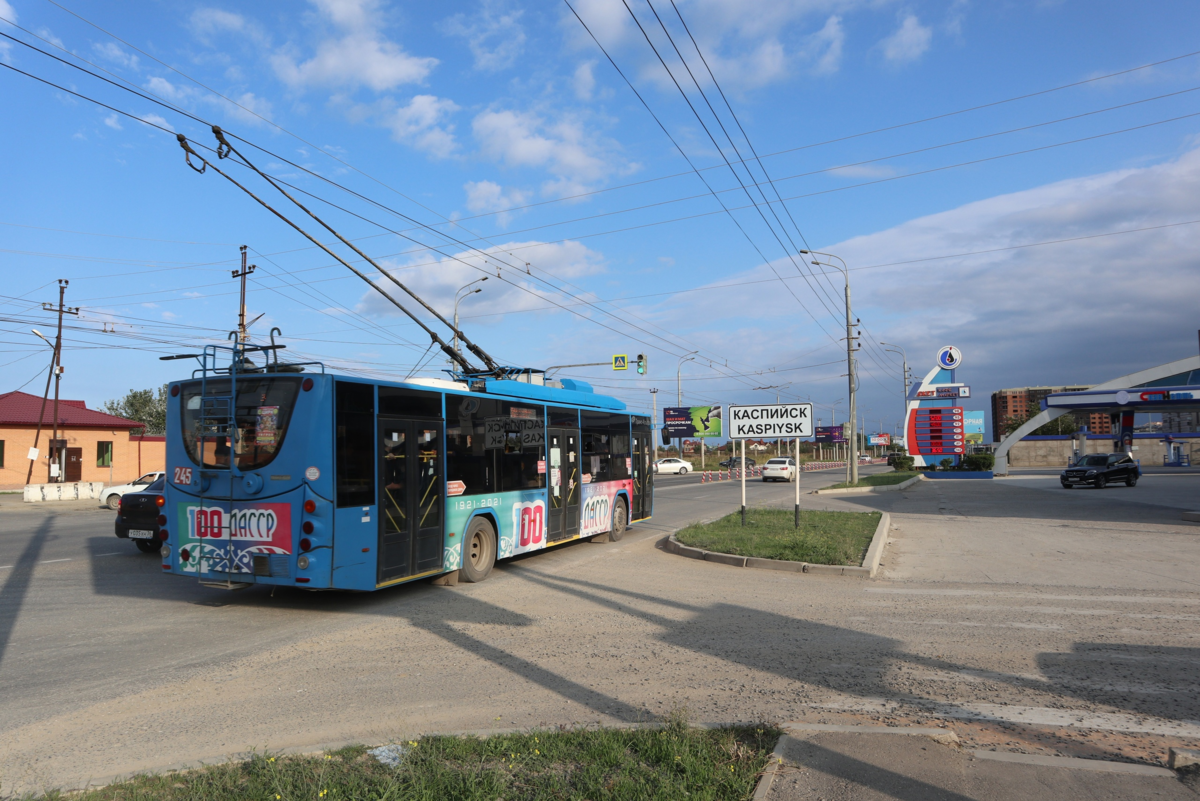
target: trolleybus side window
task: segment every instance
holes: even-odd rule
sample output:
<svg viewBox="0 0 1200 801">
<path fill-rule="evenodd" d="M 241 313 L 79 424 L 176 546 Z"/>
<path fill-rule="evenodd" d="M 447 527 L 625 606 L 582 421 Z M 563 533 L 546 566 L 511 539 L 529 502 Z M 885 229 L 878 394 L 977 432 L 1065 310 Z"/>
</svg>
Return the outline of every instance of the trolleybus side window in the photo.
<svg viewBox="0 0 1200 801">
<path fill-rule="evenodd" d="M 497 448 L 498 470 L 500 477 L 500 491 L 507 491 L 546 488 L 545 424 L 542 406 L 503 403 L 498 425 L 504 426 L 503 447 Z"/>
<path fill-rule="evenodd" d="M 631 457 L 628 415 L 586 412 L 582 414 L 582 425 L 583 469 L 585 474 L 590 473 L 589 482 L 597 482 L 627 479 L 630 474 L 627 460 Z"/>
<path fill-rule="evenodd" d="M 337 381 L 336 386 L 336 444 L 335 453 L 337 477 L 337 507 L 369 506 L 375 503 L 375 387 L 371 384 Z"/>
<path fill-rule="evenodd" d="M 237 396 L 233 401 L 233 415 L 229 411 L 230 379 L 209 380 L 203 387 L 200 381 L 187 382 L 181 386 L 181 432 L 186 452 L 195 463 L 206 468 L 228 468 L 232 458 L 241 471 L 263 468 L 273 460 L 283 444 L 300 385 L 300 378 L 247 375 L 236 380 Z"/>
<path fill-rule="evenodd" d="M 434 418 L 442 419 L 442 398 L 440 393 L 393 387 L 379 386 L 379 414 L 402 417 Z"/>
<path fill-rule="evenodd" d="M 499 414 L 499 401 L 471 396 L 446 395 L 446 431 L 447 481 L 461 481 L 464 486 L 463 495 L 477 495 L 495 491 L 495 472 L 491 450 L 486 449 L 486 419 Z"/>
</svg>

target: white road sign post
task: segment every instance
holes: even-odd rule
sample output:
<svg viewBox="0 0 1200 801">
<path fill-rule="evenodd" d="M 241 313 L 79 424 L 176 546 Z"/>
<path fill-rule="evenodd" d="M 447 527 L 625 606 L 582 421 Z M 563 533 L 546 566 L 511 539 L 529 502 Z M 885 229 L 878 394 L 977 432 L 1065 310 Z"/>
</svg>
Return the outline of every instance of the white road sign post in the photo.
<svg viewBox="0 0 1200 801">
<path fill-rule="evenodd" d="M 797 472 L 799 468 L 799 439 L 813 436 L 812 403 L 774 404 L 748 406 L 728 406 L 727 433 L 731 440 L 742 440 L 742 461 L 741 465 L 742 499 L 741 513 L 743 527 L 745 524 L 745 475 L 746 471 L 745 440 L 754 437 L 797 438 Z M 797 492 L 795 512 L 797 528 L 799 524 L 799 484 L 797 475 Z"/>
</svg>

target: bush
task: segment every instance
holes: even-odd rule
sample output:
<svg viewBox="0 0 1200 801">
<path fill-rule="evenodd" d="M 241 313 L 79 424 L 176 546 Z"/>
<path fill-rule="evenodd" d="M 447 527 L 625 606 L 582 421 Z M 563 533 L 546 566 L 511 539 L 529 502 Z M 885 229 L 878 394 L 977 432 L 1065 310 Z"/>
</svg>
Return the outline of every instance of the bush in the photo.
<svg viewBox="0 0 1200 801">
<path fill-rule="evenodd" d="M 953 466 L 954 462 L 952 458 L 943 458 L 940 462 L 941 470 L 949 470 Z"/>
<path fill-rule="evenodd" d="M 914 458 L 909 456 L 897 456 L 892 459 L 892 465 L 896 472 L 908 472 L 914 470 Z"/>
<path fill-rule="evenodd" d="M 993 469 L 995 461 L 994 453 L 979 453 L 966 456 L 963 460 L 963 467 L 968 470 L 985 472 Z"/>
</svg>

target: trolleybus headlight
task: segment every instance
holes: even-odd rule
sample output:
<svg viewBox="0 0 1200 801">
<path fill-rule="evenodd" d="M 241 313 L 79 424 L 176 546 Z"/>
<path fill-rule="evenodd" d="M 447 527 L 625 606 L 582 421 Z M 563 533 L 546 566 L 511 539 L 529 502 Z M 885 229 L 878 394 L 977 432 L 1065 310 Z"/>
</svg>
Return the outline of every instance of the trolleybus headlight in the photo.
<svg viewBox="0 0 1200 801">
<path fill-rule="evenodd" d="M 155 502 L 157 506 L 161 508 L 161 507 L 165 506 L 165 497 L 160 495 L 156 497 Z"/>
<path fill-rule="evenodd" d="M 314 529 L 313 523 L 310 521 L 304 521 L 302 524 L 302 529 L 303 533 L 308 534 L 312 534 Z"/>
<path fill-rule="evenodd" d="M 160 550 L 160 554 L 163 559 L 169 558 L 171 551 L 170 546 L 164 544 Z"/>
<path fill-rule="evenodd" d="M 307 538 L 302 538 L 299 543 L 301 550 L 306 552 L 311 550 L 312 545 L 311 541 Z"/>
<path fill-rule="evenodd" d="M 302 570 L 308 569 L 310 563 L 309 557 L 305 555 L 301 555 L 297 561 L 297 567 Z"/>
<path fill-rule="evenodd" d="M 316 511 L 316 505 L 315 500 L 309 499 L 304 502 L 303 508 L 305 513 L 312 514 Z"/>
</svg>

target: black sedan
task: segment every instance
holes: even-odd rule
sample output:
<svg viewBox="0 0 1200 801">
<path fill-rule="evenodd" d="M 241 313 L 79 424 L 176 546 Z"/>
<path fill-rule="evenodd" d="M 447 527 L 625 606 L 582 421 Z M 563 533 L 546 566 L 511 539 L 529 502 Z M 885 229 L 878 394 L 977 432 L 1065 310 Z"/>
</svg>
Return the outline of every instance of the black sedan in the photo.
<svg viewBox="0 0 1200 801">
<path fill-rule="evenodd" d="M 719 463 L 720 467 L 735 469 L 741 468 L 741 457 L 732 457 Z M 752 467 L 756 466 L 756 460 L 747 456 L 746 461 L 746 467 Z"/>
<path fill-rule="evenodd" d="M 143 491 L 127 493 L 121 496 L 115 523 L 115 533 L 118 538 L 132 539 L 142 553 L 157 552 L 161 546 L 159 540 L 160 520 L 166 521 L 161 517 L 163 509 L 160 503 L 165 485 L 165 477 L 160 477 Z"/>
<path fill-rule="evenodd" d="M 1060 474 L 1061 486 L 1069 489 L 1076 485 L 1088 484 L 1100 489 L 1111 483 L 1122 482 L 1129 487 L 1135 486 L 1140 476 L 1140 468 L 1128 453 L 1113 453 L 1111 454 L 1090 454 L 1080 457 L 1078 461 Z"/>
</svg>

